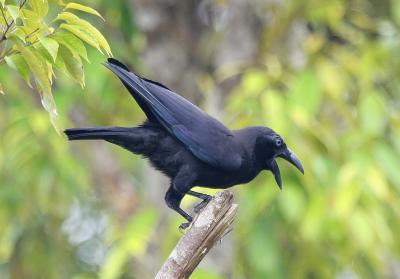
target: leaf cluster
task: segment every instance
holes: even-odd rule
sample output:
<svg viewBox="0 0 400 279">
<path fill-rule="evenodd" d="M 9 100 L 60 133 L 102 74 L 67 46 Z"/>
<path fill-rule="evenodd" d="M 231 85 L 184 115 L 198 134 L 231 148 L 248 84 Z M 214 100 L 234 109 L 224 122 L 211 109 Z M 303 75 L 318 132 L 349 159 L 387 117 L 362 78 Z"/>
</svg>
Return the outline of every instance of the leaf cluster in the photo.
<svg viewBox="0 0 400 279">
<path fill-rule="evenodd" d="M 105 20 L 94 8 L 71 2 L 66 4 L 63 0 L 22 0 L 17 3 L 12 1 L 0 0 L 0 27 L 1 31 L 0 40 L 0 64 L 4 63 L 18 72 L 31 88 L 35 88 L 40 95 L 43 106 L 49 114 L 51 122 L 55 127 L 55 121 L 57 114 L 56 106 L 52 94 L 53 79 L 56 77 L 54 69 L 68 76 L 77 82 L 83 87 L 85 83 L 83 67 L 83 59 L 89 62 L 87 54 L 86 45 L 93 47 L 102 53 L 111 56 L 111 50 L 107 41 L 98 29 L 89 22 L 77 15 L 77 11 L 93 15 Z M 0 92 L 4 93 L 2 85 L 0 83 Z"/>
</svg>

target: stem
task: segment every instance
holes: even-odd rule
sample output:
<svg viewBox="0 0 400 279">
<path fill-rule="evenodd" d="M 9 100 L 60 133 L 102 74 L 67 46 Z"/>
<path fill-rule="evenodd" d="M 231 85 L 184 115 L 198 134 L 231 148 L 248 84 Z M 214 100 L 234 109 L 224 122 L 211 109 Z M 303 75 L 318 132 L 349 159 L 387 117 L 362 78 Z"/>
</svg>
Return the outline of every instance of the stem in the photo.
<svg viewBox="0 0 400 279">
<path fill-rule="evenodd" d="M 6 24 L 6 28 L 2 35 L 2 37 L 0 39 L 0 43 L 1 43 L 7 39 L 6 35 L 7 33 L 13 25 L 15 23 L 14 18 L 9 24 L 8 22 L 5 15 L 4 11 L 4 7 L 2 6 L 1 5 L 0 9 L 4 20 Z M 22 0 L 24 1 L 20 2 L 19 8 L 19 12 L 22 9 L 25 4 L 26 4 L 27 0 Z"/>
</svg>

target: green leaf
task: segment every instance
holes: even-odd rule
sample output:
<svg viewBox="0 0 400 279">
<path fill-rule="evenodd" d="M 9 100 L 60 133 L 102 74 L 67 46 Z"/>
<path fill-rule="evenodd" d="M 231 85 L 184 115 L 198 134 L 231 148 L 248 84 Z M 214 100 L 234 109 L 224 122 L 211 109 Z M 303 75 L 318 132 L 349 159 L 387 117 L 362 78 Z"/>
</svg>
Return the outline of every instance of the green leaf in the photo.
<svg viewBox="0 0 400 279">
<path fill-rule="evenodd" d="M 53 59 L 49 52 L 46 50 L 42 44 L 34 44 L 34 47 L 37 52 L 38 53 L 45 59 L 47 63 L 54 63 Z"/>
<path fill-rule="evenodd" d="M 25 47 L 18 43 L 16 45 L 17 50 L 19 50 L 22 55 L 27 63 L 31 71 L 35 78 L 42 88 L 47 94 L 51 94 L 51 88 L 50 83 L 48 77 L 48 71 L 47 64 L 45 60 L 42 56 L 37 54 L 33 48 Z"/>
<path fill-rule="evenodd" d="M 36 13 L 30 10 L 26 9 L 22 9 L 21 12 L 23 16 L 21 18 L 23 21 L 25 26 L 28 26 L 28 24 L 30 28 L 37 28 L 37 25 L 41 23 L 40 22 L 42 18 Z M 31 26 L 33 23 L 34 27 Z"/>
<path fill-rule="evenodd" d="M 6 25 L 5 22 L 4 18 L 1 14 L 0 18 L 0 22 L 1 26 L 5 26 Z M 1 6 L 4 7 L 4 5 Z"/>
<path fill-rule="evenodd" d="M 72 78 L 72 77 L 68 71 L 66 67 L 65 63 L 61 55 L 58 55 L 56 60 L 54 64 L 54 67 L 60 72 Z"/>
<path fill-rule="evenodd" d="M 20 8 L 18 6 L 12 5 L 6 5 L 7 10 L 10 15 L 14 21 L 16 21 L 20 14 Z"/>
<path fill-rule="evenodd" d="M 54 100 L 52 95 L 51 88 L 51 81 L 52 72 L 51 68 L 46 61 L 44 57 L 43 58 L 35 48 L 25 47 L 19 42 L 17 40 L 15 45 L 17 50 L 21 53 L 29 67 L 34 77 L 37 88 L 41 97 L 42 104 L 45 109 L 49 114 L 51 122 L 57 132 L 59 132 L 56 126 L 56 122 L 57 112 Z"/>
<path fill-rule="evenodd" d="M 53 62 L 55 62 L 57 57 L 57 54 L 59 46 L 58 42 L 56 40 L 46 37 L 42 37 L 44 38 L 40 38 L 39 40 L 42 45 L 47 51 L 51 56 L 53 60 Z"/>
<path fill-rule="evenodd" d="M 30 80 L 30 72 L 29 67 L 24 58 L 21 54 L 13 54 L 15 55 L 7 56 L 4 58 L 8 66 L 18 71 L 18 73 L 22 76 L 29 86 L 29 87 L 33 88 L 32 87 Z"/>
<path fill-rule="evenodd" d="M 71 52 L 74 57 L 79 57 L 79 56 L 83 58 L 87 61 L 89 62 L 89 60 L 87 56 L 87 53 L 86 48 L 82 41 L 73 34 L 69 32 L 57 32 L 51 37 L 54 39 L 60 44 L 66 47 Z"/>
<path fill-rule="evenodd" d="M 59 135 L 60 133 L 56 124 L 57 115 L 58 115 L 56 108 L 56 105 L 53 97 L 51 93 L 46 93 L 46 92 L 42 87 L 40 81 L 39 84 L 37 79 L 36 81 L 37 87 L 41 97 L 41 101 L 42 105 L 49 114 L 51 123 Z"/>
<path fill-rule="evenodd" d="M 65 47 L 61 46 L 59 50 L 59 53 L 63 60 L 65 65 L 66 70 L 67 70 L 71 77 L 77 81 L 81 86 L 82 87 L 84 87 L 85 83 L 85 78 L 82 63 L 80 57 L 76 58 L 74 58 L 71 52 Z"/>
<path fill-rule="evenodd" d="M 48 1 L 46 0 L 29 0 L 29 4 L 34 12 L 38 15 L 38 17 L 42 18 L 47 15 L 48 11 Z"/>
<path fill-rule="evenodd" d="M 110 47 L 107 41 L 97 28 L 92 25 L 88 22 L 82 19 L 71 13 L 67 12 L 63 12 L 57 16 L 55 20 L 62 20 L 67 22 L 69 24 L 61 24 L 60 27 L 69 31 L 89 44 L 97 48 L 101 52 L 100 47 L 105 50 L 110 57 L 112 54 Z"/>
<path fill-rule="evenodd" d="M 23 42 L 25 43 L 26 41 L 26 35 L 23 29 L 19 27 L 16 27 L 14 30 L 7 35 L 8 38 L 12 38 L 14 37 L 19 39 Z"/>
<path fill-rule="evenodd" d="M 64 10 L 71 9 L 79 10 L 81 11 L 95 15 L 101 18 L 105 21 L 105 20 L 101 15 L 100 13 L 99 13 L 94 9 L 90 7 L 85 6 L 77 3 L 69 3 L 65 6 Z"/>
<path fill-rule="evenodd" d="M 81 30 L 79 26 L 66 24 L 61 24 L 60 27 L 61 28 L 66 30 L 70 32 L 76 36 L 90 45 L 96 48 L 101 52 L 102 52 L 99 44 L 94 38 L 85 32 Z"/>
<path fill-rule="evenodd" d="M 0 94 L 4 95 L 6 93 L 4 93 L 2 84 L 0 82 Z"/>
</svg>

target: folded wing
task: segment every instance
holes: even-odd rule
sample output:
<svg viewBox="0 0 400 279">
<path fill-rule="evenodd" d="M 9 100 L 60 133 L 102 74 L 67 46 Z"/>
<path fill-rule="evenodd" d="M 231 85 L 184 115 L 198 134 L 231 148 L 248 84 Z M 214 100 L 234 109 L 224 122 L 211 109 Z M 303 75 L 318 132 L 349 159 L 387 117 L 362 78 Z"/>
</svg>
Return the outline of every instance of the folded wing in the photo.
<svg viewBox="0 0 400 279">
<path fill-rule="evenodd" d="M 118 76 L 144 112 L 150 121 L 157 122 L 161 124 L 171 135 L 181 142 L 200 160 L 208 164 L 221 169 L 230 171 L 238 169 L 241 165 L 242 161 L 242 152 L 241 148 L 234 138 L 232 132 L 217 120 L 204 112 L 184 98 L 173 92 L 163 85 L 153 81 L 142 78 L 132 72 L 120 62 L 114 59 L 109 59 L 105 66 Z"/>
</svg>

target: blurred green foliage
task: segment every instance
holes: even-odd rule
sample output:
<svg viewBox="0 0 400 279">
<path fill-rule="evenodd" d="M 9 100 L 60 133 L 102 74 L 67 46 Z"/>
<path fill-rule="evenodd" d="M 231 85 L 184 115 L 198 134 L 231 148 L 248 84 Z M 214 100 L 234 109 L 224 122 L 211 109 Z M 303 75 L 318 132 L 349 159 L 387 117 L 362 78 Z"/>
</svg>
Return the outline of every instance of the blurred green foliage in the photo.
<svg viewBox="0 0 400 279">
<path fill-rule="evenodd" d="M 398 278 L 400 265 L 400 106 L 400 32 L 400 1 L 337 0 L 333 1 L 292 0 L 288 1 L 254 1 L 254 11 L 268 14 L 270 19 L 259 26 L 260 32 L 256 42 L 258 50 L 256 59 L 239 66 L 233 64 L 203 72 L 197 78 L 198 83 L 192 85 L 206 91 L 200 100 L 212 98 L 209 93 L 231 79 L 237 79 L 225 94 L 225 107 L 221 119 L 232 128 L 254 125 L 270 126 L 283 136 L 288 144 L 302 160 L 306 172 L 302 177 L 290 166 L 282 162 L 283 190 L 279 191 L 270 174 L 263 174 L 245 187 L 235 187 L 235 193 L 240 209 L 230 241 L 231 251 L 212 261 L 221 265 L 223 258 L 229 258 L 231 263 L 221 268 L 205 263 L 194 273 L 193 278 Z M 52 129 L 46 114 L 40 107 L 40 102 L 13 73 L 2 67 L 0 71 L 0 82 L 7 87 L 7 94 L 0 99 L 0 278 L 151 278 L 180 237 L 177 226 L 182 220 L 162 203 L 166 185 L 152 185 L 149 181 L 149 173 L 143 160 L 111 145 L 95 143 L 69 144 Z M 100 65 L 104 58 L 94 51 L 88 51 L 90 63 L 85 66 L 86 86 L 83 90 L 68 79 L 60 77 L 55 85 L 55 100 L 59 109 L 60 127 L 114 125 L 126 126 L 138 124 L 145 118 L 117 80 Z M 141 51 L 151 46 L 153 35 L 140 31 L 134 20 L 141 15 L 126 1 L 89 1 L 107 20 L 101 31 L 108 39 L 117 57 L 146 72 Z M 232 12 L 230 1 L 218 1 L 218 5 Z M 159 201 L 153 199 L 149 193 L 159 188 Z M 202 44 L 197 52 L 206 53 L 210 50 Z M 223 250 L 218 244 L 213 250 Z M 185 200 L 187 206 L 194 200 Z M 166 17 L 172 12 L 165 9 Z"/>
</svg>

